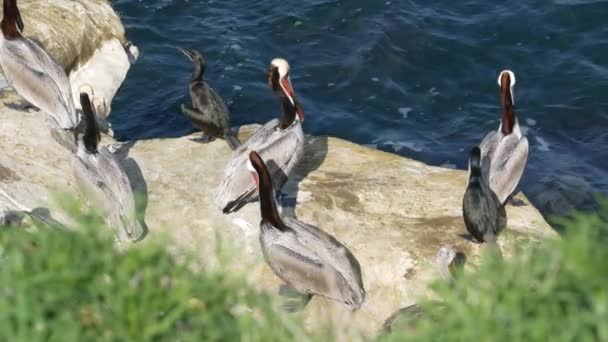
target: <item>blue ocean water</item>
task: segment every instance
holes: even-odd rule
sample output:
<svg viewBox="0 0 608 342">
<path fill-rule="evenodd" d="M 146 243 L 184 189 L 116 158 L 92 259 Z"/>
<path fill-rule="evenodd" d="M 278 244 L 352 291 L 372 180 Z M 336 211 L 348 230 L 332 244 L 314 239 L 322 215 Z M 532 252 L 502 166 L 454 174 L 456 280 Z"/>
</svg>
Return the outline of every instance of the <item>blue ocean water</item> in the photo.
<svg viewBox="0 0 608 342">
<path fill-rule="evenodd" d="M 129 39 L 140 48 L 140 59 L 132 68 L 113 105 L 111 120 L 119 139 L 134 139 L 182 136 L 195 130 L 179 110 L 179 105 L 187 100 L 187 84 L 192 64 L 174 48 L 180 46 L 199 49 L 208 61 L 206 79 L 230 105 L 233 125 L 264 122 L 278 115 L 278 103 L 266 85 L 266 72 L 271 59 L 279 56 L 287 59 L 292 67 L 292 84 L 306 114 L 304 128 L 307 133 L 332 135 L 434 164 L 466 169 L 468 152 L 488 131 L 498 128 L 500 114 L 497 76 L 502 69 L 509 68 L 517 75 L 515 102 L 521 125 L 530 142 L 530 158 L 520 187 L 547 215 L 564 213 L 563 201 L 579 209 L 589 209 L 591 193 L 608 192 L 608 27 L 608 5 L 606 1 L 531 0 L 516 2 L 485 0 L 409 0 L 280 1 L 220 0 L 167 0 L 149 1 L 120 0 L 112 2 L 125 24 Z"/>
</svg>

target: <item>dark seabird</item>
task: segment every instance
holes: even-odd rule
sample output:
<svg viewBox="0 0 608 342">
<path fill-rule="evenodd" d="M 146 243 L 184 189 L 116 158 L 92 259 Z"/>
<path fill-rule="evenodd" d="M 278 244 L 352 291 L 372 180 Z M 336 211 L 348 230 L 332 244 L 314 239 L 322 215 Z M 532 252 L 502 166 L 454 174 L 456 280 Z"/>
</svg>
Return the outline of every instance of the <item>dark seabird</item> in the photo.
<svg viewBox="0 0 608 342">
<path fill-rule="evenodd" d="M 182 104 L 182 110 L 185 115 L 189 117 L 195 126 L 205 133 L 208 142 L 212 141 L 218 138 L 224 139 L 232 150 L 236 149 L 241 143 L 232 131 L 230 127 L 230 117 L 229 112 L 224 102 L 221 98 L 203 79 L 206 67 L 205 61 L 202 55 L 196 50 L 180 48 L 176 48 L 189 58 L 193 62 L 194 68 L 189 84 L 189 90 L 192 103 L 192 108 L 188 108 Z"/>
<path fill-rule="evenodd" d="M 489 186 L 483 177 L 480 157 L 481 153 L 479 147 L 475 147 L 470 151 L 469 168 L 469 176 L 468 185 L 463 200 L 463 215 L 465 224 L 468 231 L 478 242 L 496 245 L 498 236 L 502 230 L 506 227 L 507 221 L 506 212 L 504 206 Z"/>
</svg>

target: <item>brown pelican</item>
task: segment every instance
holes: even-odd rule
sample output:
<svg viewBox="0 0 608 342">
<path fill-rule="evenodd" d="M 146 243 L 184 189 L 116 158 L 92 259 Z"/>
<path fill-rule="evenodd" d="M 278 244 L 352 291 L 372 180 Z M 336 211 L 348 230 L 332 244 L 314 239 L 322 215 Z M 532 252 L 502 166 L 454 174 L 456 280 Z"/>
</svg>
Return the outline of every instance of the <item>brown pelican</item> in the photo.
<svg viewBox="0 0 608 342">
<path fill-rule="evenodd" d="M 286 283 L 288 287 L 306 296 L 308 300 L 314 295 L 319 295 L 344 304 L 351 311 L 357 310 L 364 300 L 365 296 L 360 266 L 357 260 L 348 249 L 334 238 L 316 227 L 304 223 L 293 217 L 281 217 L 277 209 L 271 174 L 259 154 L 253 151 L 249 155 L 249 162 L 247 166 L 253 176 L 252 179 L 258 188 L 261 212 L 260 233 L 260 242 L 265 259 L 274 273 Z"/>
<path fill-rule="evenodd" d="M 481 170 L 480 159 L 481 151 L 477 146 L 471 150 L 469 162 L 469 176 L 468 185 L 463 198 L 463 214 L 465 225 L 469 233 L 479 242 L 484 242 L 495 245 L 499 233 L 505 228 L 507 221 L 506 212 L 504 206 L 493 191 L 488 187 Z"/>
<path fill-rule="evenodd" d="M 102 206 L 102 213 L 106 218 L 106 223 L 110 226 L 119 229 L 117 236 L 120 241 L 136 241 L 144 236 L 146 230 L 143 223 L 139 221 L 136 213 L 135 198 L 128 178 L 120 163 L 109 149 L 105 147 L 97 148 L 100 141 L 100 134 L 88 93 L 80 93 L 80 99 L 83 111 L 84 129 L 83 143 L 78 145 L 77 157 L 78 161 L 75 166 L 75 174 L 81 185 L 87 198 L 92 200 L 93 204 Z"/>
<path fill-rule="evenodd" d="M 435 265 L 439 274 L 442 278 L 450 283 L 454 282 L 457 275 L 463 271 L 466 256 L 462 253 L 455 251 L 453 247 L 449 246 L 442 246 L 438 251 L 435 258 Z M 423 308 L 417 304 L 412 304 L 393 313 L 383 324 L 383 333 L 389 333 L 397 326 L 405 328 L 410 327 L 427 314 Z M 432 305 L 440 310 L 445 310 L 445 304 L 438 301 L 433 301 Z"/>
<path fill-rule="evenodd" d="M 234 151 L 232 159 L 225 168 L 223 179 L 217 191 L 215 200 L 217 205 L 225 214 L 236 211 L 248 203 L 257 200 L 256 188 L 246 169 L 250 151 L 257 150 L 269 167 L 276 191 L 280 191 L 292 171 L 302 157 L 303 153 L 304 135 L 301 124 L 304 119 L 304 114 L 295 96 L 290 79 L 290 66 L 284 59 L 278 58 L 271 61 L 268 80 L 269 85 L 272 90 L 281 101 L 282 111 L 280 119 L 273 119 L 255 131 L 249 140 Z"/>
<path fill-rule="evenodd" d="M 203 79 L 206 67 L 205 61 L 202 55 L 198 51 L 190 49 L 179 48 L 176 48 L 189 58 L 194 63 L 194 70 L 189 83 L 189 90 L 193 109 L 191 109 L 182 104 L 182 112 L 191 119 L 192 123 L 199 129 L 204 132 L 209 142 L 219 138 L 224 139 L 232 150 L 235 149 L 242 144 L 231 130 L 229 112 L 224 102 L 221 98 Z"/>
<path fill-rule="evenodd" d="M 28 102 L 50 115 L 60 129 L 72 129 L 78 125 L 80 119 L 75 109 L 72 98 L 71 89 L 66 73 L 46 51 L 37 43 L 32 40 L 21 35 L 24 27 L 17 4 L 17 0 L 3 0 L 3 18 L 1 23 L 2 33 L 0 40 L 0 64 L 8 82 L 15 90 L 22 97 Z"/>
<path fill-rule="evenodd" d="M 513 194 L 523 174 L 527 159 L 529 147 L 527 138 L 523 136 L 514 109 L 514 88 L 516 81 L 514 73 L 509 70 L 504 70 L 499 74 L 498 83 L 501 89 L 501 98 L 503 109 L 502 119 L 498 131 L 493 131 L 487 134 L 480 145 L 482 170 L 484 178 L 489 184 L 501 203 L 505 203 L 508 198 Z"/>
</svg>

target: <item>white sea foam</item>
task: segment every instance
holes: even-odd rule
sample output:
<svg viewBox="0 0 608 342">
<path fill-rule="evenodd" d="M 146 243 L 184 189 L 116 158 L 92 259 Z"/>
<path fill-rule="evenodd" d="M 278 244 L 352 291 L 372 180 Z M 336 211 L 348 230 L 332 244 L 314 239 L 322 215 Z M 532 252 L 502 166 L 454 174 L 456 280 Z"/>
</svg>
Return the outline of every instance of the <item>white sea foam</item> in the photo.
<svg viewBox="0 0 608 342">
<path fill-rule="evenodd" d="M 388 140 L 381 143 L 383 145 L 387 145 L 391 146 L 394 152 L 397 153 L 404 149 L 405 148 L 412 150 L 416 152 L 422 152 L 423 150 L 422 148 L 418 147 L 416 143 L 412 142 L 404 141 L 398 141 Z"/>
<path fill-rule="evenodd" d="M 542 138 L 538 136 L 535 136 L 535 138 L 536 142 L 541 146 L 538 146 L 538 150 L 543 151 L 545 152 L 550 151 L 550 145 L 547 141 Z"/>
<path fill-rule="evenodd" d="M 413 112 L 413 109 L 409 107 L 402 107 L 398 109 L 398 112 L 403 115 L 401 116 L 405 119 L 409 118 L 408 117 L 408 115 L 412 110 Z"/>
</svg>

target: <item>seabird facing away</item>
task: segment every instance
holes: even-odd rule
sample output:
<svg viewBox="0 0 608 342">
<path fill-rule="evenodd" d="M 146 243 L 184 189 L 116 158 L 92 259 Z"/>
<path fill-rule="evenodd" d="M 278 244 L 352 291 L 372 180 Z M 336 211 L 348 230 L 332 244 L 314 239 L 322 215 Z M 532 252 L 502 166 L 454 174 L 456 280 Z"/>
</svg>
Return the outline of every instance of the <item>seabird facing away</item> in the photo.
<svg viewBox="0 0 608 342">
<path fill-rule="evenodd" d="M 504 70 L 499 74 L 498 83 L 501 89 L 501 99 L 503 110 L 502 118 L 498 130 L 488 133 L 481 143 L 481 160 L 483 177 L 489 184 L 501 203 L 505 203 L 514 192 L 523 174 L 526 165 L 529 149 L 528 140 L 522 134 L 514 108 L 514 88 L 516 81 L 514 73 L 509 70 Z"/>
<path fill-rule="evenodd" d="M 70 84 L 65 72 L 56 62 L 39 44 L 28 38 L 22 36 L 23 24 L 16 0 L 4 0 L 3 4 L 4 16 L 1 23 L 2 33 L 0 37 L 0 64 L 7 80 L 17 93 L 27 101 L 52 117 L 56 125 L 62 129 L 73 129 L 78 126 L 80 120 L 73 103 Z"/>
<path fill-rule="evenodd" d="M 249 140 L 235 150 L 232 158 L 225 168 L 223 179 L 216 193 L 215 202 L 224 214 L 235 212 L 248 203 L 256 201 L 258 197 L 255 185 L 246 168 L 250 152 L 254 150 L 260 154 L 272 174 L 273 185 L 276 191 L 280 190 L 295 167 L 303 156 L 304 136 L 302 125 L 304 114 L 296 98 L 290 79 L 290 67 L 286 60 L 277 57 L 271 63 L 269 71 L 268 82 L 271 89 L 280 100 L 282 111 L 279 119 L 273 119 L 255 131 Z"/>
<path fill-rule="evenodd" d="M 145 236 L 146 230 L 144 223 L 138 218 L 133 191 L 126 173 L 113 153 L 106 146 L 99 148 L 100 134 L 95 118 L 89 95 L 81 92 L 80 99 L 83 111 L 83 118 L 85 127 L 82 142 L 78 144 L 77 157 L 75 168 L 75 175 L 90 203 L 101 207 L 101 213 L 106 219 L 106 223 L 117 230 L 117 238 L 121 241 L 137 241 Z"/>
<path fill-rule="evenodd" d="M 260 227 L 260 242 L 265 259 L 274 273 L 286 283 L 288 287 L 303 295 L 309 300 L 312 295 L 319 295 L 343 304 L 351 311 L 357 310 L 364 301 L 365 296 L 360 265 L 352 253 L 342 244 L 333 237 L 314 226 L 302 222 L 292 217 L 281 217 L 278 213 L 271 174 L 259 154 L 252 150 L 249 156 L 248 168 L 257 187 L 260 199 L 261 218 Z"/>
<path fill-rule="evenodd" d="M 474 147 L 470 152 L 469 167 L 469 178 L 467 188 L 464 195 L 463 202 L 463 218 L 468 232 L 479 242 L 484 242 L 495 245 L 499 234 L 506 227 L 507 219 L 505 208 L 496 195 L 488 185 L 483 177 L 481 162 L 480 158 L 481 152 L 478 147 Z"/>
<path fill-rule="evenodd" d="M 192 109 L 188 108 L 182 104 L 182 112 L 191 119 L 192 123 L 198 128 L 212 141 L 218 138 L 224 139 L 232 150 L 235 149 L 242 144 L 231 130 L 230 125 L 230 117 L 229 112 L 224 102 L 218 94 L 203 79 L 206 67 L 205 61 L 202 55 L 198 51 L 190 49 L 179 48 L 176 48 L 189 58 L 193 62 L 194 68 L 192 76 L 189 83 L 189 91 L 192 102 Z"/>
</svg>

